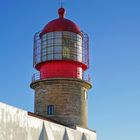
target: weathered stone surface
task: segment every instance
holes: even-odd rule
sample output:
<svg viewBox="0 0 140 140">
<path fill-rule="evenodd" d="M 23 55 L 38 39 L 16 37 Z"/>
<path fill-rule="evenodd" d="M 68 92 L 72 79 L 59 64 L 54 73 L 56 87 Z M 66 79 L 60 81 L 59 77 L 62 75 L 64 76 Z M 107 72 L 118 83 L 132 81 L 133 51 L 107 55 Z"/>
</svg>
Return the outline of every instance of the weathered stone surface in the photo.
<svg viewBox="0 0 140 140">
<path fill-rule="evenodd" d="M 74 127 L 77 125 L 87 128 L 88 121 L 87 104 L 87 92 L 90 87 L 91 89 L 91 84 L 85 81 L 77 79 L 67 78 L 54 78 L 52 79 L 41 80 L 33 83 L 32 82 L 31 86 L 35 91 L 35 113 L 44 116 L 49 117 L 54 120 L 62 124 L 66 125 L 70 127 Z M 50 117 L 47 113 L 47 106 L 49 105 L 54 105 L 55 109 L 55 115 L 51 116 Z"/>
<path fill-rule="evenodd" d="M 28 112 L 2 103 L 0 103 L 0 140 L 68 140 L 85 140 L 85 138 L 86 136 L 87 140 L 96 140 L 96 133 L 87 129 L 84 129 L 80 127 L 76 127 L 76 129 L 72 129 L 58 124 L 35 117 L 28 115 Z M 83 132 L 85 136 L 84 137 L 83 136 Z"/>
</svg>

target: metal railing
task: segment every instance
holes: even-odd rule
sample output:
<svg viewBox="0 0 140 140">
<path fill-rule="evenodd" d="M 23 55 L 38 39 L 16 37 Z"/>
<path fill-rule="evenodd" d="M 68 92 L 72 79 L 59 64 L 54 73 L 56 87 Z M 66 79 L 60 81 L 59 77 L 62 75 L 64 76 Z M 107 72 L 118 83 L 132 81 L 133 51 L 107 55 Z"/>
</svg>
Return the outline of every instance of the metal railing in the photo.
<svg viewBox="0 0 140 140">
<path fill-rule="evenodd" d="M 61 38 L 60 36 L 55 36 L 55 32 L 52 32 L 52 38 L 50 38 L 53 42 L 52 43 L 51 45 L 48 45 L 47 40 L 45 40 L 46 45 L 43 45 L 44 41 L 41 40 L 39 34 L 40 36 L 40 32 L 37 32 L 34 36 L 34 42 L 33 59 L 33 66 L 37 65 L 39 63 L 51 60 L 71 60 L 79 62 L 85 64 L 88 68 L 89 66 L 89 38 L 87 34 L 82 31 L 82 35 L 80 48 L 78 42 L 78 36 L 76 39 L 72 37 L 73 38 L 65 38 L 62 34 Z M 59 39 L 58 40 L 62 43 L 56 42 L 53 41 Z M 60 49 L 57 53 L 56 49 L 58 49 L 57 45 Z M 67 42 L 67 44 L 64 44 L 64 42 Z M 74 33 L 70 32 L 68 32 L 72 34 Z M 52 51 L 47 51 L 50 49 Z M 62 33 L 66 31 L 61 32 Z M 69 37 L 71 37 L 70 35 Z M 48 39 L 49 41 L 49 37 Z"/>
<path fill-rule="evenodd" d="M 55 75 L 55 72 L 54 75 L 49 77 L 45 75 L 49 75 L 47 73 L 43 73 L 37 72 L 38 73 L 34 73 L 32 77 L 32 82 L 34 82 L 45 79 L 50 78 L 71 78 L 84 80 L 88 82 L 91 82 L 91 79 L 89 74 L 85 74 L 87 75 L 83 74 L 81 75 L 75 72 L 74 71 L 73 75 L 69 76 L 60 75 L 62 74 L 60 72 L 58 77 L 58 71 Z M 76 73 L 77 75 L 78 76 L 75 75 Z"/>
</svg>

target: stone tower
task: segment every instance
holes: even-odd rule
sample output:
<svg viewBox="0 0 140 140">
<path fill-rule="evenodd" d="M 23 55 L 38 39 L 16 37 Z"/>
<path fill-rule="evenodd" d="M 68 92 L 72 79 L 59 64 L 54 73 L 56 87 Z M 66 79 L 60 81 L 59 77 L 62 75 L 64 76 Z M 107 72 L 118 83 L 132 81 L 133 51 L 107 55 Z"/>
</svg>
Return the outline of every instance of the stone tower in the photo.
<svg viewBox="0 0 140 140">
<path fill-rule="evenodd" d="M 42 31 L 35 34 L 34 39 L 34 68 L 39 71 L 38 73 L 33 75 L 31 86 L 35 91 L 35 101 L 34 110 L 36 114 L 52 119 L 52 120 L 69 127 L 75 127 L 78 125 L 87 129 L 88 125 L 88 120 L 87 103 L 88 91 L 91 87 L 91 84 L 85 79 L 84 74 L 88 68 L 89 62 L 88 35 L 83 32 L 81 32 L 79 27 L 72 21 L 65 18 L 65 9 L 61 7 L 58 11 L 59 16 L 60 17 L 50 22 L 44 27 Z"/>
</svg>

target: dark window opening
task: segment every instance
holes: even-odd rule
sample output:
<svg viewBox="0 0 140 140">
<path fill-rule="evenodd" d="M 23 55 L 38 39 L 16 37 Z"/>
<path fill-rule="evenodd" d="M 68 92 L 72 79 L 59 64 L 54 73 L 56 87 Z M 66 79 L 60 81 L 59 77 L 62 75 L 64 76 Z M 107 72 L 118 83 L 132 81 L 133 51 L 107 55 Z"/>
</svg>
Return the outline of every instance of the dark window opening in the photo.
<svg viewBox="0 0 140 140">
<path fill-rule="evenodd" d="M 54 115 L 55 113 L 54 105 L 48 105 L 47 112 L 48 115 Z"/>
</svg>

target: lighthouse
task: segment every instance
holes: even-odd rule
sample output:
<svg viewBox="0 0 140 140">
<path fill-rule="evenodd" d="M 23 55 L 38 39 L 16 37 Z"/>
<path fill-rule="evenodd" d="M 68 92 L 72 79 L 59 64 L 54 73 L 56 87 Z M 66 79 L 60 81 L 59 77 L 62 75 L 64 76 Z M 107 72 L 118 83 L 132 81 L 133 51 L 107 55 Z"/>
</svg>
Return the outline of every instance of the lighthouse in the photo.
<svg viewBox="0 0 140 140">
<path fill-rule="evenodd" d="M 66 18 L 65 19 L 66 10 L 62 7 L 58 9 L 58 18 L 55 19 L 47 23 L 45 27 L 40 31 L 42 32 L 37 32 L 34 36 L 34 43 L 33 62 L 33 66 L 38 72 L 33 75 L 32 79 L 31 88 L 35 90 L 34 111 L 35 114 L 42 116 L 61 124 L 70 127 L 75 128 L 76 126 L 80 126 L 84 128 L 88 128 L 88 91 L 92 86 L 89 80 L 85 78 L 85 73 L 89 66 L 89 39 L 87 34 L 81 31 L 79 27 L 72 21 Z"/>
<path fill-rule="evenodd" d="M 58 18 L 55 19 L 47 23 L 45 27 L 39 32 L 35 33 L 34 37 L 33 56 L 33 66 L 37 72 L 32 76 L 32 81 L 30 87 L 35 91 L 34 106 L 34 112 L 31 112 L 14 107 L 4 103 L 0 102 L 0 140 L 66 140 L 96 140 L 96 131 L 92 130 L 88 128 L 88 91 L 92 86 L 89 80 L 90 78 L 85 78 L 85 73 L 89 67 L 89 39 L 87 34 L 80 30 L 80 29 L 74 22 L 70 20 L 65 18 L 66 10 L 62 7 L 58 9 Z"/>
</svg>

